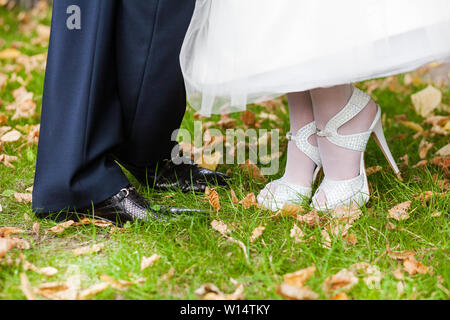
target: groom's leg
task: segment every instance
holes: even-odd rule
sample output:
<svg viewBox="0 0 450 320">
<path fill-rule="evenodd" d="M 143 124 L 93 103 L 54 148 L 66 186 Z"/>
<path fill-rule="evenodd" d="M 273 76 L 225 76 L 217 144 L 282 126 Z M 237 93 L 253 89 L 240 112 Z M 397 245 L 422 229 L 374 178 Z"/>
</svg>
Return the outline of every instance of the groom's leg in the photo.
<svg viewBox="0 0 450 320">
<path fill-rule="evenodd" d="M 54 0 L 51 36 L 43 100 L 40 138 L 33 196 L 33 209 L 38 213 L 45 213 L 71 207 L 83 207 L 100 202 L 115 194 L 129 183 L 120 168 L 112 161 L 107 159 L 106 153 L 120 143 L 123 135 L 122 124 L 122 111 L 117 93 L 116 68 L 114 50 L 115 25 L 117 1 L 107 0 Z"/>
<path fill-rule="evenodd" d="M 194 9 L 195 0 L 121 0 L 117 24 L 117 40 L 116 44 L 119 93 L 125 114 L 126 139 L 116 154 L 124 162 L 139 167 L 150 166 L 163 159 L 169 159 L 174 144 L 171 140 L 172 131 L 179 128 L 185 112 L 186 104 L 185 88 L 179 61 L 179 56 L 184 37 Z"/>
</svg>

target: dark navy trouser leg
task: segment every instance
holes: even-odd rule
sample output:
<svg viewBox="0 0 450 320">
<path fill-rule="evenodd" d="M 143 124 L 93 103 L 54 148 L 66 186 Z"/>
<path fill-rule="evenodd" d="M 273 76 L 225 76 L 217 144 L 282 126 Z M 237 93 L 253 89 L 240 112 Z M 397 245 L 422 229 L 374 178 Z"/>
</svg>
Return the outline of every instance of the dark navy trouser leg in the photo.
<svg viewBox="0 0 450 320">
<path fill-rule="evenodd" d="M 104 200 L 117 192 L 129 183 L 120 169 L 108 155 L 113 152 L 123 160 L 138 165 L 151 164 L 171 154 L 170 135 L 181 121 L 185 106 L 184 90 L 178 60 L 179 49 L 192 13 L 194 0 L 54 0 L 51 36 L 43 100 L 40 138 L 33 196 L 33 208 L 38 214 L 68 208 L 81 208 Z M 81 30 L 69 30 L 66 25 L 68 6 L 77 4 L 81 10 Z"/>
</svg>

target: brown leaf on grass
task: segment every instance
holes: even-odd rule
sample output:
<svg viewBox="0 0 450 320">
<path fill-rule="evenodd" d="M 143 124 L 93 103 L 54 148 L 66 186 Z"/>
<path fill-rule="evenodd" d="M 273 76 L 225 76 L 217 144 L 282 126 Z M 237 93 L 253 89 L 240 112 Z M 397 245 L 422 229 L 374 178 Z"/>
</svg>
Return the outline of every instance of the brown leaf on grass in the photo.
<svg viewBox="0 0 450 320">
<path fill-rule="evenodd" d="M 235 286 L 237 287 L 234 292 L 230 294 L 226 294 L 221 291 L 217 286 L 211 283 L 207 283 L 198 288 L 194 293 L 202 299 L 205 300 L 242 300 L 245 298 L 243 294 L 244 290 L 243 284 L 234 281 Z"/>
<path fill-rule="evenodd" d="M 250 193 L 242 200 L 239 203 L 243 205 L 245 209 L 248 209 L 252 207 L 252 206 L 256 206 L 258 205 L 256 199 L 256 197 L 254 193 Z"/>
<path fill-rule="evenodd" d="M 231 195 L 231 199 L 233 204 L 238 204 L 239 202 L 239 200 L 235 193 L 235 192 L 232 188 L 230 191 Z"/>
<path fill-rule="evenodd" d="M 442 100 L 442 92 L 438 89 L 430 85 L 427 88 L 416 93 L 411 96 L 412 101 L 415 109 L 418 114 L 425 118 L 433 113 L 434 109 L 436 109 L 440 104 Z"/>
<path fill-rule="evenodd" d="M 52 267 L 45 267 L 38 269 L 38 272 L 48 277 L 51 277 L 57 274 L 58 272 L 58 270 L 56 268 Z"/>
<path fill-rule="evenodd" d="M 339 206 L 330 212 L 332 217 L 337 219 L 342 222 L 351 224 L 353 223 L 361 217 L 362 213 L 361 209 L 357 206 Z"/>
<path fill-rule="evenodd" d="M 31 203 L 32 201 L 32 194 L 30 193 L 14 193 L 14 198 L 15 198 L 17 202 L 22 203 L 22 202 L 27 203 Z"/>
<path fill-rule="evenodd" d="M 435 218 L 438 217 L 439 217 L 443 214 L 440 212 L 434 212 L 436 213 L 432 213 L 431 216 L 431 217 Z"/>
<path fill-rule="evenodd" d="M 450 162 L 450 157 L 438 157 L 431 160 L 429 161 L 433 164 L 442 168 L 443 168 L 445 174 L 447 175 L 449 174 Z"/>
<path fill-rule="evenodd" d="M 218 212 L 221 208 L 219 196 L 216 190 L 214 189 L 210 189 L 210 194 L 209 192 L 208 198 L 209 202 L 215 211 Z"/>
<path fill-rule="evenodd" d="M 297 218 L 297 220 L 301 223 L 303 223 L 311 227 L 315 227 L 320 225 L 320 219 L 317 211 L 315 210 L 313 210 L 308 213 L 302 216 L 300 214 Z"/>
<path fill-rule="evenodd" d="M 141 262 L 141 272 L 145 269 L 151 266 L 156 262 L 160 260 L 161 256 L 157 254 L 153 254 L 152 256 L 148 257 L 143 256 Z"/>
<path fill-rule="evenodd" d="M 101 275 L 100 278 L 104 283 L 111 285 L 112 288 L 119 290 L 124 290 L 130 286 L 134 285 L 136 283 L 134 282 L 122 280 L 117 280 L 114 278 L 107 275 Z"/>
<path fill-rule="evenodd" d="M 247 110 L 242 114 L 241 119 L 241 120 L 245 125 L 250 126 L 254 126 L 256 121 L 255 115 L 252 111 L 248 110 Z"/>
<path fill-rule="evenodd" d="M 329 233 L 324 229 L 321 230 L 322 239 L 321 246 L 326 249 L 331 249 L 332 241 Z"/>
<path fill-rule="evenodd" d="M 201 167 L 212 171 L 216 171 L 218 166 L 222 159 L 223 155 L 219 152 L 214 152 L 214 153 L 210 155 L 204 154 L 200 158 L 196 163 Z"/>
<path fill-rule="evenodd" d="M 389 257 L 395 260 L 404 260 L 409 258 L 415 256 L 416 253 L 413 251 L 392 251 L 388 244 L 387 246 L 386 244 L 386 250 Z"/>
<path fill-rule="evenodd" d="M 86 300 L 91 298 L 95 296 L 100 293 L 104 292 L 109 287 L 109 283 L 102 282 L 93 285 L 86 289 L 85 289 L 78 293 L 77 298 L 79 300 Z"/>
<path fill-rule="evenodd" d="M 231 233 L 231 231 L 227 225 L 223 222 L 219 220 L 213 220 L 211 223 L 212 228 L 217 231 L 221 234 L 225 236 L 230 233 Z"/>
<path fill-rule="evenodd" d="M 422 133 L 424 131 L 423 127 L 416 123 L 409 121 L 401 121 L 400 123 L 409 128 L 417 132 Z"/>
<path fill-rule="evenodd" d="M 404 279 L 404 275 L 402 269 L 400 268 L 398 268 L 392 272 L 393 276 L 398 280 L 402 280 Z"/>
<path fill-rule="evenodd" d="M 394 219 L 398 221 L 402 221 L 410 218 L 409 212 L 411 205 L 411 201 L 406 201 L 395 206 L 388 211 L 388 213 L 389 217 Z"/>
<path fill-rule="evenodd" d="M 403 266 L 405 271 L 409 273 L 410 275 L 414 275 L 418 273 L 422 274 L 426 274 L 428 272 L 429 268 L 429 267 L 424 265 L 420 262 L 417 261 L 414 257 L 415 256 L 409 256 L 408 258 L 403 261 Z"/>
<path fill-rule="evenodd" d="M 343 237 L 343 238 L 347 244 L 352 245 L 356 245 L 358 242 L 358 240 L 355 234 L 351 233 L 348 234 Z"/>
<path fill-rule="evenodd" d="M 260 169 L 257 165 L 253 163 L 248 159 L 245 163 L 240 165 L 239 168 L 249 175 L 251 177 L 258 181 L 265 181 L 267 180 L 262 173 Z"/>
<path fill-rule="evenodd" d="M 13 249 L 17 244 L 17 243 L 14 239 L 6 238 L 0 238 L 0 258 L 3 258 L 7 252 Z"/>
<path fill-rule="evenodd" d="M 366 169 L 366 173 L 368 177 L 369 176 L 378 172 L 382 171 L 383 169 L 383 167 L 379 166 L 373 166 L 375 167 L 370 167 Z"/>
<path fill-rule="evenodd" d="M 21 283 L 20 288 L 21 290 L 24 294 L 28 301 L 29 300 L 36 300 L 36 298 L 33 292 L 33 289 L 25 273 L 21 273 L 20 276 Z"/>
<path fill-rule="evenodd" d="M 265 227 L 260 225 L 252 231 L 252 234 L 250 238 L 250 242 L 253 243 L 262 235 L 265 229 Z"/>
<path fill-rule="evenodd" d="M 33 223 L 32 229 L 33 233 L 36 237 L 39 237 L 40 227 L 40 223 L 38 222 L 34 222 L 36 223 Z"/>
<path fill-rule="evenodd" d="M 301 288 L 291 285 L 287 283 L 281 283 L 277 288 L 276 293 L 280 296 L 287 299 L 292 300 L 313 300 L 318 299 L 319 295 L 307 287 L 301 287 Z"/>
<path fill-rule="evenodd" d="M 424 167 L 428 164 L 428 160 L 422 160 L 420 161 L 416 164 L 411 167 L 413 168 L 419 168 Z"/>
<path fill-rule="evenodd" d="M 325 291 L 329 293 L 333 292 L 338 290 L 347 292 L 352 289 L 355 284 L 358 283 L 358 278 L 350 271 L 346 269 L 343 269 L 336 274 L 326 279 L 323 285 Z"/>
<path fill-rule="evenodd" d="M 107 228 L 112 226 L 113 224 L 112 222 L 103 220 L 93 219 L 87 218 L 83 218 L 78 222 L 74 223 L 73 226 L 77 226 L 88 225 L 92 224 L 98 227 L 103 228 Z"/>
<path fill-rule="evenodd" d="M 425 159 L 427 155 L 429 150 L 435 145 L 431 143 L 429 143 L 424 139 L 423 139 L 420 144 L 419 147 L 419 153 L 420 159 Z"/>
<path fill-rule="evenodd" d="M 342 292 L 328 299 L 329 300 L 349 300 L 349 299 L 346 293 Z"/>
<path fill-rule="evenodd" d="M 290 231 L 290 237 L 294 239 L 296 243 L 299 243 L 303 241 L 303 239 L 305 236 L 304 232 L 296 225 L 298 224 L 294 224 L 293 228 Z"/>
<path fill-rule="evenodd" d="M 0 229 L 0 237 L 4 237 L 5 238 L 11 236 L 9 235 L 17 234 L 21 234 L 25 233 L 25 231 L 19 228 L 13 227 L 3 227 L 1 228 Z"/>
<path fill-rule="evenodd" d="M 450 144 L 447 144 L 447 145 L 443 147 L 436 152 L 436 155 L 443 157 L 449 157 L 450 155 Z"/>
<path fill-rule="evenodd" d="M 22 118 L 29 118 L 35 115 L 36 108 L 36 104 L 33 100 L 33 93 L 26 90 L 25 87 L 20 87 L 12 92 L 13 96 L 14 96 L 15 100 L 12 104 L 6 107 L 6 111 L 16 111 L 11 120 L 16 120 Z"/>
<path fill-rule="evenodd" d="M 275 215 L 271 215 L 274 217 L 292 217 L 298 219 L 300 214 L 304 213 L 306 210 L 301 205 L 287 203 L 283 205 L 282 209 L 278 211 Z"/>
<path fill-rule="evenodd" d="M 238 120 L 231 118 L 228 114 L 224 114 L 222 115 L 221 116 L 221 120 L 216 124 L 222 129 L 230 129 L 235 128 L 237 121 Z"/>
<path fill-rule="evenodd" d="M 72 250 L 75 256 L 85 255 L 95 253 L 97 253 L 103 250 L 105 246 L 105 244 L 103 243 L 99 243 L 91 246 L 87 246 L 79 248 Z"/>
<path fill-rule="evenodd" d="M 305 268 L 295 272 L 284 275 L 283 278 L 284 282 L 290 285 L 300 288 L 304 287 L 305 284 L 312 276 L 315 273 L 316 269 L 315 265 L 312 266 L 307 268 Z"/>
<path fill-rule="evenodd" d="M 21 139 L 22 135 L 20 132 L 16 130 L 13 130 L 6 133 L 0 137 L 0 142 L 7 143 L 17 142 L 17 141 Z"/>
<path fill-rule="evenodd" d="M 57 225 L 47 230 L 47 232 L 56 233 L 54 234 L 59 234 L 63 232 L 68 228 L 73 225 L 74 225 L 75 222 L 73 220 L 69 220 L 69 221 L 64 222 Z"/>
<path fill-rule="evenodd" d="M 17 59 L 22 53 L 18 50 L 14 48 L 8 48 L 1 51 L 0 52 L 0 60 L 6 60 L 13 59 Z"/>
<path fill-rule="evenodd" d="M 14 156 L 9 156 L 5 154 L 1 154 L 0 157 L 0 163 L 2 163 L 6 166 L 13 169 L 15 168 L 14 165 L 11 164 L 11 162 L 14 162 L 18 160 L 18 157 Z"/>
<path fill-rule="evenodd" d="M 409 156 L 410 155 L 406 154 L 404 156 L 399 159 L 402 161 L 402 165 L 407 167 L 408 165 L 409 167 Z"/>
</svg>

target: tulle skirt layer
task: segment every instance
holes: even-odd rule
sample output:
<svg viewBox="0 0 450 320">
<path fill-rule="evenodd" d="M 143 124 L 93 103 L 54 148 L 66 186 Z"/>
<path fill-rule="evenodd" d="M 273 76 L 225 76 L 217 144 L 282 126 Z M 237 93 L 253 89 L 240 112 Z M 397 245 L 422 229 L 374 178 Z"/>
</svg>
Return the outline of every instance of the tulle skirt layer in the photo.
<svg viewBox="0 0 450 320">
<path fill-rule="evenodd" d="M 204 115 L 215 113 L 242 111 L 250 103 L 266 100 L 287 93 L 360 81 L 410 71 L 429 62 L 450 60 L 450 0 L 226 0 L 197 0 L 195 12 L 184 42 L 180 58 L 190 104 Z"/>
</svg>

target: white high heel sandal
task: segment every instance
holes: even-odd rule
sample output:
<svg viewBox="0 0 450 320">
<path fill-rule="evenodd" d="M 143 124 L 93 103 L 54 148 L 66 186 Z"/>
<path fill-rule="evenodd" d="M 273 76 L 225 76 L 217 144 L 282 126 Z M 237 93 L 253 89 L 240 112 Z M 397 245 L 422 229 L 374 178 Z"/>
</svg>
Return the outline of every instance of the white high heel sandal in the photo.
<svg viewBox="0 0 450 320">
<path fill-rule="evenodd" d="M 338 181 L 332 180 L 325 177 L 315 194 L 312 200 L 312 206 L 316 209 L 321 211 L 330 210 L 340 206 L 351 206 L 354 204 L 361 206 L 365 205 L 368 201 L 370 196 L 364 160 L 364 155 L 367 144 L 372 135 L 382 151 L 396 175 L 398 176 L 400 172 L 390 151 L 384 135 L 381 120 L 381 108 L 377 105 L 378 110 L 374 120 L 368 131 L 361 133 L 349 135 L 339 135 L 338 129 L 358 114 L 368 105 L 371 100 L 370 96 L 355 87 L 353 93 L 348 103 L 339 113 L 328 122 L 324 130 L 316 132 L 318 137 L 326 137 L 330 142 L 343 148 L 362 152 L 360 166 L 360 175 L 350 180 Z M 326 205 L 320 205 L 317 198 L 320 191 L 324 192 L 326 199 Z"/>
<path fill-rule="evenodd" d="M 257 197 L 257 202 L 272 211 L 279 211 L 286 203 L 295 203 L 304 200 L 301 198 L 310 198 L 312 195 L 312 186 L 304 186 L 287 183 L 281 178 L 270 183 L 263 189 Z M 319 151 L 317 147 L 309 143 L 308 139 L 318 131 L 314 122 L 312 122 L 303 127 L 294 135 L 292 133 L 288 133 L 286 137 L 289 141 L 294 140 L 297 147 L 313 161 L 317 166 L 314 173 L 312 183 L 316 180 L 318 173 L 322 166 Z M 276 191 L 272 192 L 271 193 L 271 189 Z"/>
</svg>

